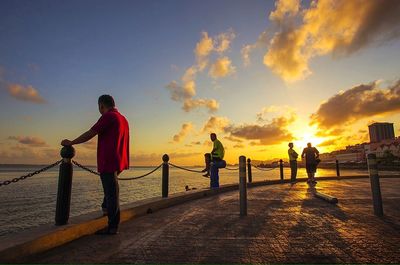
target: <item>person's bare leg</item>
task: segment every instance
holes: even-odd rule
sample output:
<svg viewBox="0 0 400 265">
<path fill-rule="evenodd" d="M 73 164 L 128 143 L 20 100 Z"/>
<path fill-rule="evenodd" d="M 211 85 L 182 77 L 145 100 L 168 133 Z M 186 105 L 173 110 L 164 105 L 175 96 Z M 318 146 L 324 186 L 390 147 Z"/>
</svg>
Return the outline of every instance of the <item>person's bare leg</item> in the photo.
<svg viewBox="0 0 400 265">
<path fill-rule="evenodd" d="M 205 156 L 205 169 L 202 169 L 204 170 L 202 171 L 207 173 L 203 175 L 205 177 L 209 177 L 210 175 L 210 166 L 211 158 L 211 154 L 207 153 L 203 156 Z"/>
</svg>

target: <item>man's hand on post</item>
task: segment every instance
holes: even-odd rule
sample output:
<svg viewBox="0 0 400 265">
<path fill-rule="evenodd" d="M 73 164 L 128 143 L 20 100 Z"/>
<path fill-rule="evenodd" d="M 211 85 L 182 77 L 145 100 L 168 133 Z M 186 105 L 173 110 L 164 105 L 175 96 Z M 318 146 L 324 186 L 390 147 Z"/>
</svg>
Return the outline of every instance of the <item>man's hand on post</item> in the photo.
<svg viewBox="0 0 400 265">
<path fill-rule="evenodd" d="M 65 139 L 61 141 L 61 145 L 64 146 L 71 146 L 72 145 L 72 141 L 68 140 L 69 139 Z"/>
</svg>

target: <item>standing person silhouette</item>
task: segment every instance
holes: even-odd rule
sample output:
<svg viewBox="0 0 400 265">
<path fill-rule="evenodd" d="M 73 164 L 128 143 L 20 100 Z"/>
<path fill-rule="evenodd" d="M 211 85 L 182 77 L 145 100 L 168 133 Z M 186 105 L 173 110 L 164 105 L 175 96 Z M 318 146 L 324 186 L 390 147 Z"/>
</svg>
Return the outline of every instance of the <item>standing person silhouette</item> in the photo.
<svg viewBox="0 0 400 265">
<path fill-rule="evenodd" d="M 306 169 L 308 177 L 307 183 L 312 184 L 316 184 L 315 175 L 318 162 L 319 158 L 319 151 L 314 147 L 312 147 L 311 143 L 307 143 L 307 147 L 303 149 L 303 151 L 301 157 L 306 159 Z"/>
<path fill-rule="evenodd" d="M 115 106 L 114 99 L 109 95 L 101 95 L 98 100 L 98 106 L 101 116 L 95 125 L 90 129 L 77 138 L 71 141 L 65 138 L 60 144 L 64 146 L 69 146 L 86 142 L 98 134 L 97 157 L 97 164 L 101 179 L 104 193 L 104 198 L 102 208 L 107 211 L 108 221 L 108 227 L 97 231 L 96 234 L 107 235 L 112 235 L 117 234 L 120 220 L 119 193 L 118 175 L 124 170 L 129 168 L 129 124 L 125 117 L 119 113 Z"/>
<path fill-rule="evenodd" d="M 289 146 L 288 153 L 290 166 L 291 172 L 291 181 L 292 183 L 296 182 L 297 170 L 297 162 L 298 154 L 293 148 L 294 146 L 292 142 L 291 142 L 287 145 Z"/>
</svg>

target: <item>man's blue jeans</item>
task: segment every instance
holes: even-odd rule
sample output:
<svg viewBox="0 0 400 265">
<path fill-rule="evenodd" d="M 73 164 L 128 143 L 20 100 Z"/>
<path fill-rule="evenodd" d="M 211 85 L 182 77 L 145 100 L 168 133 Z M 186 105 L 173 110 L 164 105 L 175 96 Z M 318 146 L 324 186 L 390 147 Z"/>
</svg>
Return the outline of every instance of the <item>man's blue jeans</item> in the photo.
<svg viewBox="0 0 400 265">
<path fill-rule="evenodd" d="M 112 173 L 101 173 L 100 175 L 104 192 L 104 200 L 102 206 L 103 208 L 107 208 L 108 222 L 108 228 L 118 228 L 120 220 L 119 196 L 119 187 L 118 180 L 116 174 Z"/>
<path fill-rule="evenodd" d="M 226 162 L 223 160 L 217 159 L 213 159 L 212 163 L 211 163 L 210 182 L 210 187 L 213 188 L 219 188 L 219 168 L 225 168 L 226 166 Z"/>
</svg>

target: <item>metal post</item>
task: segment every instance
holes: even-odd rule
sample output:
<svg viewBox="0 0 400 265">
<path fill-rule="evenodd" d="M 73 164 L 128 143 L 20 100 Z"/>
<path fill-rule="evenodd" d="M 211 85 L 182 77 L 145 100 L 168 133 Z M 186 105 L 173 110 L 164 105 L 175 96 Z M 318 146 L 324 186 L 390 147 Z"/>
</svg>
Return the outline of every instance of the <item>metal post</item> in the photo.
<svg viewBox="0 0 400 265">
<path fill-rule="evenodd" d="M 281 158 L 279 162 L 280 172 L 280 179 L 283 180 L 284 180 L 283 165 L 283 161 Z"/>
<path fill-rule="evenodd" d="M 368 167 L 371 186 L 372 196 L 373 202 L 374 214 L 378 216 L 383 216 L 383 212 L 382 201 L 380 186 L 378 170 L 376 156 L 375 154 L 368 154 L 367 158 L 368 162 Z"/>
<path fill-rule="evenodd" d="M 166 198 L 168 197 L 169 185 L 169 166 L 168 162 L 169 160 L 169 156 L 166 154 L 164 154 L 162 158 L 163 162 L 162 171 L 162 197 Z"/>
<path fill-rule="evenodd" d="M 248 173 L 247 171 L 248 177 L 248 182 L 251 183 L 252 183 L 252 173 L 251 164 L 251 160 L 249 157 L 247 160 L 247 169 Z"/>
<path fill-rule="evenodd" d="M 68 223 L 69 215 L 70 211 L 71 191 L 72 187 L 73 167 L 71 161 L 75 154 L 75 149 L 71 146 L 65 146 L 61 149 L 60 154 L 63 159 L 62 163 L 60 165 L 59 170 L 59 174 L 58 189 L 56 206 L 55 223 L 57 225 L 64 225 Z"/>
<path fill-rule="evenodd" d="M 340 177 L 340 171 L 339 162 L 340 161 L 336 160 L 336 172 L 338 177 Z"/>
<path fill-rule="evenodd" d="M 246 216 L 247 214 L 247 192 L 246 173 L 246 157 L 244 156 L 240 156 L 239 159 L 239 185 L 240 205 L 240 216 Z"/>
</svg>

